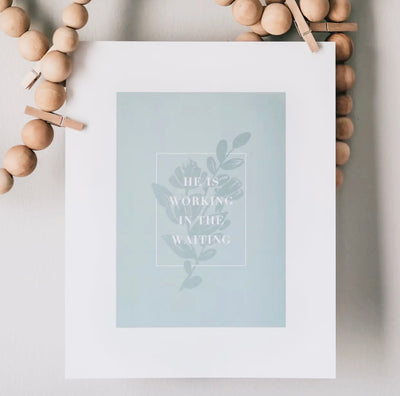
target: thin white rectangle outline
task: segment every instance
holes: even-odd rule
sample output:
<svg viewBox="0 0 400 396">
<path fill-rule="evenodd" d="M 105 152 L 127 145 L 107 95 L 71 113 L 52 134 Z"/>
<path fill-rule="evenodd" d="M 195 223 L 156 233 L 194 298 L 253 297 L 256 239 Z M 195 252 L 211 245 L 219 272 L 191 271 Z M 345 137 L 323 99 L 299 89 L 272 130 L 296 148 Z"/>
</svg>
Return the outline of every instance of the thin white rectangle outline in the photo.
<svg viewBox="0 0 400 396">
<path fill-rule="evenodd" d="M 247 268 L 247 153 L 238 152 L 234 155 L 240 155 L 244 156 L 245 174 L 244 181 L 245 187 L 244 191 L 245 201 L 245 209 L 244 232 L 245 235 L 244 240 L 244 265 L 221 265 L 199 264 L 198 267 L 200 268 L 204 267 L 209 268 Z M 183 264 L 181 265 L 159 265 L 158 262 L 158 204 L 156 200 L 156 229 L 155 227 L 156 235 L 156 247 L 155 251 L 156 261 L 155 268 L 183 268 Z M 214 155 L 214 153 L 200 153 L 196 152 L 184 153 L 158 152 L 155 153 L 156 163 L 156 176 L 155 180 L 158 184 L 158 155 L 189 155 L 193 154 L 198 155 Z"/>
</svg>

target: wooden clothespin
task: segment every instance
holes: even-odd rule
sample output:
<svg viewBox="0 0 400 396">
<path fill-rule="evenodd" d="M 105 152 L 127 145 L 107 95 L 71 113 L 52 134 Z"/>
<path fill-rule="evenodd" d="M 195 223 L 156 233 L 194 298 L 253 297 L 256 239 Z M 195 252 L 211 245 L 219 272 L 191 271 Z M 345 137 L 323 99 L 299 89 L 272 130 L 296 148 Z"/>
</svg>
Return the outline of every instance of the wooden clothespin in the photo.
<svg viewBox="0 0 400 396">
<path fill-rule="evenodd" d="M 30 90 L 40 77 L 41 75 L 41 60 L 34 65 L 34 66 L 31 70 L 31 71 L 27 73 L 21 82 L 21 86 L 25 89 Z M 53 45 L 46 54 L 51 51 L 55 49 Z"/>
<path fill-rule="evenodd" d="M 318 32 L 354 32 L 358 31 L 358 24 L 353 22 L 338 23 L 328 22 L 312 22 L 311 21 L 310 26 L 311 31 Z"/>
<path fill-rule="evenodd" d="M 293 16 L 296 27 L 301 37 L 305 40 L 309 47 L 312 52 L 317 52 L 319 49 L 318 43 L 316 41 L 309 26 L 304 17 L 296 1 L 297 0 L 286 0 L 285 3 L 290 10 Z"/>
<path fill-rule="evenodd" d="M 25 114 L 34 117 L 38 118 L 59 127 L 67 127 L 76 130 L 80 131 L 84 129 L 85 125 L 82 123 L 57 114 L 44 111 L 33 107 L 27 106 L 25 110 Z"/>
</svg>

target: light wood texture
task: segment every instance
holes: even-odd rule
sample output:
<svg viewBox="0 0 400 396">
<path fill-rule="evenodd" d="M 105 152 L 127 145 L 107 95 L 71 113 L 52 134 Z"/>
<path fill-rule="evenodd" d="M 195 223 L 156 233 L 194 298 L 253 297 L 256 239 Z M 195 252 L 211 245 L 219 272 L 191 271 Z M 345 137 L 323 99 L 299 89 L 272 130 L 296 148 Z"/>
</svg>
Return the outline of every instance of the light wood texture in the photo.
<svg viewBox="0 0 400 396">
<path fill-rule="evenodd" d="M 228 6 L 232 4 L 234 0 L 215 0 L 215 2 L 219 5 L 224 6 Z"/>
<path fill-rule="evenodd" d="M 44 80 L 39 85 L 36 90 L 35 95 L 35 102 L 38 107 L 43 110 L 49 112 L 58 110 L 65 103 L 66 97 L 66 91 L 63 85 L 58 83 L 55 83 Z"/>
<path fill-rule="evenodd" d="M 348 117 L 338 117 L 336 120 L 336 138 L 340 140 L 345 140 L 349 139 L 353 136 L 354 130 L 354 125 L 352 120 Z"/>
<path fill-rule="evenodd" d="M 42 33 L 35 30 L 31 30 L 24 33 L 18 40 L 18 46 L 21 56 L 27 60 L 32 61 L 38 61 L 46 54 L 49 49 L 50 45 L 48 38 Z"/>
<path fill-rule="evenodd" d="M 0 15 L 0 28 L 3 32 L 9 36 L 14 37 L 19 37 L 23 34 L 29 29 L 30 25 L 30 19 L 26 12 L 22 8 L 16 7 L 9 7 L 4 10 Z"/>
<path fill-rule="evenodd" d="M 27 176 L 32 173 L 35 169 L 37 164 L 37 159 L 36 155 L 32 150 L 27 147 L 23 145 L 19 145 L 11 148 L 6 154 L 4 158 L 4 167 L 12 176 L 17 177 L 23 177 Z"/>
<path fill-rule="evenodd" d="M 240 41 L 257 42 L 262 41 L 261 37 L 255 33 L 253 32 L 242 32 L 236 39 L 236 41 Z"/>
<path fill-rule="evenodd" d="M 330 10 L 328 15 L 328 19 L 334 22 L 343 22 L 348 19 L 351 13 L 351 4 L 350 0 L 330 0 Z"/>
<path fill-rule="evenodd" d="M 4 194 L 10 191 L 13 186 L 14 182 L 13 176 L 6 170 L 7 169 L 2 168 L 0 170 L 0 195 Z"/>
<path fill-rule="evenodd" d="M 303 14 L 309 21 L 316 22 L 321 21 L 325 19 L 329 12 L 330 8 L 329 0 L 300 0 L 299 5 L 301 10 Z"/>
<path fill-rule="evenodd" d="M 342 186 L 344 182 L 344 175 L 340 168 L 336 167 L 336 189 L 339 190 Z"/>
<path fill-rule="evenodd" d="M 25 110 L 25 114 L 32 116 L 57 126 L 60 127 L 67 127 L 79 131 L 83 130 L 85 126 L 84 124 L 80 122 L 61 115 L 56 114 L 48 112 L 29 106 L 27 106 Z"/>
<path fill-rule="evenodd" d="M 254 33 L 255 33 L 260 36 L 267 36 L 268 34 L 268 33 L 264 28 L 262 25 L 261 20 L 261 18 L 258 22 L 250 27 Z M 262 8 L 265 9 L 265 7 Z"/>
<path fill-rule="evenodd" d="M 336 43 L 336 62 L 344 62 L 348 61 L 351 57 L 353 53 L 354 49 L 354 45 L 352 39 L 347 35 L 343 33 L 334 33 L 327 38 L 327 41 Z"/>
<path fill-rule="evenodd" d="M 88 4 L 91 0 L 74 0 L 74 2 L 82 5 Z"/>
<path fill-rule="evenodd" d="M 350 148 L 348 144 L 344 142 L 338 141 L 336 143 L 336 164 L 339 165 L 343 165 L 347 163 L 350 158 Z"/>
<path fill-rule="evenodd" d="M 72 72 L 72 60 L 70 56 L 62 52 L 56 50 L 48 52 L 42 60 L 40 66 L 43 77 L 49 81 L 57 83 L 65 81 L 69 77 Z"/>
<path fill-rule="evenodd" d="M 309 26 L 305 20 L 303 15 L 295 0 L 286 0 L 285 3 L 290 10 L 293 16 L 295 21 L 295 25 L 301 37 L 305 40 L 309 47 L 312 52 L 317 52 L 319 49 L 318 43 L 316 41 L 309 27 Z"/>
<path fill-rule="evenodd" d="M 28 147 L 33 150 L 42 150 L 48 147 L 52 142 L 54 138 L 54 131 L 51 125 L 44 121 L 39 119 L 35 119 L 28 122 L 24 127 L 22 131 L 22 139 L 24 144 Z"/>
<path fill-rule="evenodd" d="M 65 26 L 58 28 L 55 32 L 53 36 L 53 44 L 55 49 L 62 52 L 66 53 L 70 53 L 76 50 L 78 46 L 79 42 L 79 35 L 77 31 L 68 27 Z"/>
<path fill-rule="evenodd" d="M 290 10 L 283 4 L 277 3 L 273 3 L 266 6 L 262 16 L 261 23 L 264 29 L 269 33 L 273 35 L 281 35 L 287 32 L 291 28 L 293 19 Z"/>
<path fill-rule="evenodd" d="M 89 16 L 87 10 L 82 4 L 72 3 L 64 9 L 63 16 L 62 14 L 62 19 L 65 25 L 74 29 L 81 29 L 87 24 Z"/>
<path fill-rule="evenodd" d="M 4 10 L 12 5 L 13 1 L 11 0 L 0 0 L 0 12 L 4 11 Z"/>
<path fill-rule="evenodd" d="M 353 68 L 349 65 L 344 65 L 340 64 L 336 66 L 336 88 L 337 92 L 344 92 L 350 89 L 354 86 L 355 80 L 355 73 Z"/>
<path fill-rule="evenodd" d="M 249 26 L 253 25 L 259 21 L 263 12 L 263 7 L 259 0 L 236 0 L 232 6 L 232 13 L 234 18 L 238 23 L 242 25 Z"/>
<path fill-rule="evenodd" d="M 353 100 L 351 96 L 347 94 L 345 95 L 338 95 L 336 101 L 336 114 L 339 116 L 346 116 L 351 113 L 351 112 L 353 108 Z"/>
<path fill-rule="evenodd" d="M 358 31 L 358 24 L 354 22 L 334 23 L 336 22 L 311 22 L 310 25 L 310 29 L 314 32 L 354 32 Z"/>
</svg>

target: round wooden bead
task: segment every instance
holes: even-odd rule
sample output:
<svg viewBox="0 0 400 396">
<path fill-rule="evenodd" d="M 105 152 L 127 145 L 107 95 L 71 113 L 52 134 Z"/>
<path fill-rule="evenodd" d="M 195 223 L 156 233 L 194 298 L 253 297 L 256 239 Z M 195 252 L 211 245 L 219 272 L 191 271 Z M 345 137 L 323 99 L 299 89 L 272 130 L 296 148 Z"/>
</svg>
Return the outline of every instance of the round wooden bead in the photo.
<svg viewBox="0 0 400 396">
<path fill-rule="evenodd" d="M 348 162 L 348 161 L 350 157 L 350 148 L 348 144 L 344 142 L 339 141 L 337 142 L 336 143 L 336 164 L 339 165 L 343 165 Z"/>
<path fill-rule="evenodd" d="M 329 12 L 330 7 L 329 0 L 300 0 L 300 7 L 303 14 L 309 21 L 313 22 L 317 22 L 325 19 Z"/>
<path fill-rule="evenodd" d="M 353 108 L 353 100 L 351 96 L 347 94 L 343 95 L 338 95 L 336 99 L 336 114 L 339 116 L 345 116 L 351 113 L 351 112 Z"/>
<path fill-rule="evenodd" d="M 27 176 L 33 172 L 36 167 L 37 163 L 37 159 L 36 155 L 32 150 L 27 147 L 23 145 L 19 145 L 11 148 L 6 154 L 4 158 L 4 164 L 5 168 L 12 176 L 17 177 L 23 177 Z"/>
<path fill-rule="evenodd" d="M 66 80 L 70 75 L 72 71 L 72 61 L 70 56 L 66 54 L 56 50 L 57 51 L 51 51 L 45 56 L 41 62 L 41 72 L 45 79 L 52 82 L 62 82 Z"/>
<path fill-rule="evenodd" d="M 66 99 L 66 91 L 63 85 L 58 83 L 48 82 L 50 81 L 43 80 L 39 85 L 36 90 L 35 95 L 35 102 L 40 109 L 50 112 L 58 110 L 64 103 Z"/>
<path fill-rule="evenodd" d="M 30 21 L 29 17 L 25 11 L 21 8 L 17 7 L 7 7 L 0 15 L 0 29 L 4 31 L 4 33 L 12 37 L 19 37 L 23 34 L 29 29 L 30 25 Z"/>
<path fill-rule="evenodd" d="M 342 187 L 344 180 L 344 175 L 342 171 L 337 167 L 336 168 L 336 189 L 338 190 Z"/>
<path fill-rule="evenodd" d="M 354 125 L 352 120 L 348 117 L 338 117 L 336 120 L 336 138 L 340 140 L 346 140 L 351 138 L 354 132 Z"/>
<path fill-rule="evenodd" d="M 65 53 L 69 53 L 75 51 L 78 46 L 79 42 L 79 36 L 77 31 L 71 28 L 65 26 L 57 29 L 53 36 L 53 44 L 57 50 Z"/>
<path fill-rule="evenodd" d="M 82 5 L 88 4 L 91 0 L 74 0 L 74 2 Z"/>
<path fill-rule="evenodd" d="M 30 61 L 39 61 L 46 53 L 49 49 L 50 44 L 46 36 L 42 33 L 35 30 L 31 30 L 24 33 L 18 40 L 18 45 L 19 51 L 22 57 Z"/>
<path fill-rule="evenodd" d="M 279 3 L 272 3 L 265 8 L 261 21 L 263 28 L 269 33 L 273 35 L 281 35 L 287 32 L 291 28 L 292 24 L 292 15 L 288 8 L 284 5 Z"/>
<path fill-rule="evenodd" d="M 0 12 L 4 11 L 4 10 L 12 5 L 13 1 L 14 0 L 0 0 Z"/>
<path fill-rule="evenodd" d="M 328 15 L 328 19 L 334 22 L 343 22 L 347 19 L 349 18 L 351 11 L 351 5 L 350 0 L 330 0 L 330 10 Z"/>
<path fill-rule="evenodd" d="M 234 0 L 215 0 L 218 5 L 224 6 L 228 6 L 232 4 Z"/>
<path fill-rule="evenodd" d="M 13 188 L 14 181 L 13 177 L 6 169 L 2 168 L 1 170 L 0 168 L 0 194 L 4 194 L 11 190 L 12 186 Z"/>
<path fill-rule="evenodd" d="M 263 11 L 263 7 L 259 0 L 236 0 L 233 4 L 232 9 L 232 13 L 235 20 L 240 24 L 247 26 L 253 25 L 259 21 L 261 17 Z"/>
<path fill-rule="evenodd" d="M 80 29 L 84 27 L 88 21 L 88 11 L 82 4 L 73 3 L 68 6 L 65 9 L 62 16 L 62 19 L 65 25 L 74 29 Z"/>
<path fill-rule="evenodd" d="M 336 43 L 336 62 L 345 62 L 349 60 L 353 54 L 354 46 L 352 39 L 347 35 L 343 33 L 335 33 L 328 37 L 327 41 Z"/>
<path fill-rule="evenodd" d="M 26 146 L 33 150 L 42 150 L 48 147 L 52 143 L 54 136 L 54 131 L 51 125 L 39 119 L 35 119 L 28 122 L 24 127 L 22 131 L 22 140 Z"/>
<path fill-rule="evenodd" d="M 243 32 L 237 37 L 236 41 L 262 41 L 261 37 L 255 33 L 253 32 Z"/>
<path fill-rule="evenodd" d="M 354 86 L 355 80 L 355 73 L 353 68 L 349 65 L 344 65 L 340 64 L 336 66 L 336 88 L 338 92 L 344 92 L 350 89 Z"/>
</svg>

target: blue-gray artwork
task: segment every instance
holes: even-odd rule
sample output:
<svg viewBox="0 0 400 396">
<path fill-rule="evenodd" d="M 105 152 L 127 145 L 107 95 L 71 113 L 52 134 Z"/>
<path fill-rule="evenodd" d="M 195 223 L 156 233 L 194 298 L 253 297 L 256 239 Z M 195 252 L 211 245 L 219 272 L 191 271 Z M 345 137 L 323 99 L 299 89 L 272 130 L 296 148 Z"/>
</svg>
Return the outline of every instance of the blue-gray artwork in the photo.
<svg viewBox="0 0 400 396">
<path fill-rule="evenodd" d="M 117 93 L 117 327 L 285 327 L 285 93 Z"/>
</svg>

